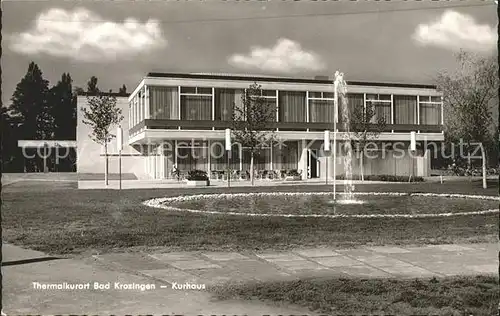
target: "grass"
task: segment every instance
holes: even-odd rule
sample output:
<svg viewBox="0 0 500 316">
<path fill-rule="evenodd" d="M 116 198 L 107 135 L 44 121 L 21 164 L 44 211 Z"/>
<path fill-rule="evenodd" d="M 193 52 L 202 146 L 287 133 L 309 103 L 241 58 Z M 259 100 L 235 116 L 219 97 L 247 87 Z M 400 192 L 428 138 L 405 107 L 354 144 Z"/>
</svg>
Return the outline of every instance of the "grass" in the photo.
<svg viewBox="0 0 500 316">
<path fill-rule="evenodd" d="M 209 212 L 215 210 L 222 213 L 229 212 L 244 214 L 282 214 L 307 215 L 311 214 L 330 215 L 371 215 L 375 214 L 392 215 L 397 214 L 402 215 L 456 213 L 463 212 L 474 212 L 494 209 L 498 208 L 498 201 L 487 200 L 420 196 L 355 196 L 355 198 L 367 202 L 363 204 L 332 205 L 333 194 L 323 195 L 297 195 L 293 196 L 285 195 L 272 195 L 243 196 L 215 199 L 210 197 L 178 202 L 170 202 L 164 204 L 184 209 L 191 209 Z"/>
<path fill-rule="evenodd" d="M 291 303 L 307 307 L 312 311 L 332 315 L 367 315 L 401 315 L 478 316 L 491 316 L 497 314 L 499 291 L 498 278 L 491 276 L 456 276 L 436 279 L 362 279 L 358 278 L 340 279 L 307 279 L 295 281 L 241 284 L 219 287 L 212 289 L 219 299 L 238 299 L 271 301 L 277 303 Z"/>
<path fill-rule="evenodd" d="M 324 245 L 339 247 L 362 245 L 403 244 L 425 244 L 471 242 L 496 242 L 498 234 L 497 228 L 498 214 L 442 218 L 400 219 L 335 219 L 313 218 L 255 218 L 239 216 L 221 216 L 192 214 L 154 209 L 141 205 L 142 201 L 156 197 L 190 194 L 228 192 L 225 188 L 122 190 L 77 190 L 72 183 L 64 182 L 55 183 L 23 181 L 11 184 L 3 190 L 2 223 L 4 241 L 53 254 L 73 254 L 95 251 L 102 252 L 161 248 L 167 250 L 239 250 L 286 249 L 298 246 L 317 246 Z M 410 183 L 405 184 L 357 185 L 356 191 L 430 192 L 498 195 L 498 184 L 493 183 L 489 189 L 483 191 L 480 181 L 444 184 Z M 331 186 L 308 186 L 244 188 L 230 188 L 229 192 L 331 191 Z"/>
</svg>

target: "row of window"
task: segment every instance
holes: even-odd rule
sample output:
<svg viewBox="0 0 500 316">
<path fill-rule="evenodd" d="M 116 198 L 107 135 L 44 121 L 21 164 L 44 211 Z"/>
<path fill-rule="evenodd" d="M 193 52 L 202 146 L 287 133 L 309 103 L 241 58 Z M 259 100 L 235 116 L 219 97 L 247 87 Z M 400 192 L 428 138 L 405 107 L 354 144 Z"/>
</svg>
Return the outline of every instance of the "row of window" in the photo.
<svg viewBox="0 0 500 316">
<path fill-rule="evenodd" d="M 211 88 L 195 87 L 181 87 L 179 92 L 179 87 L 171 87 L 149 86 L 148 90 L 149 96 L 149 118 L 154 119 L 210 120 L 228 121 L 232 119 L 235 106 L 242 108 L 242 97 L 245 92 L 244 89 Z M 352 109 L 368 106 L 372 106 L 374 110 L 373 123 L 382 117 L 387 124 L 412 124 L 439 125 L 442 121 L 442 109 L 441 96 L 417 96 L 382 94 L 347 94 L 347 106 Z M 334 94 L 329 92 L 315 92 L 287 91 L 262 90 L 262 96 L 267 104 L 277 115 L 271 119 L 281 122 L 313 122 L 324 123 L 333 122 L 334 116 Z M 131 127 L 144 120 L 146 114 L 144 91 L 141 92 L 130 102 L 130 117 Z M 339 112 L 342 113 L 345 102 L 339 102 Z"/>
</svg>

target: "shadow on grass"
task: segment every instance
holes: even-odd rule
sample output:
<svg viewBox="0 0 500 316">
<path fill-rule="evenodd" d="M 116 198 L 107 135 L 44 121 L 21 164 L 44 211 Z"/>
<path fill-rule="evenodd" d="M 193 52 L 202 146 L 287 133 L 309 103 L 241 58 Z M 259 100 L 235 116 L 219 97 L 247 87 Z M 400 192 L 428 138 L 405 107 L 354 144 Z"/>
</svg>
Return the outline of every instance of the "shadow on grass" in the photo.
<svg viewBox="0 0 500 316">
<path fill-rule="evenodd" d="M 63 258 L 53 257 L 42 257 L 40 258 L 25 259 L 12 261 L 2 262 L 1 266 L 9 266 L 27 264 L 47 261 L 58 260 Z"/>
</svg>

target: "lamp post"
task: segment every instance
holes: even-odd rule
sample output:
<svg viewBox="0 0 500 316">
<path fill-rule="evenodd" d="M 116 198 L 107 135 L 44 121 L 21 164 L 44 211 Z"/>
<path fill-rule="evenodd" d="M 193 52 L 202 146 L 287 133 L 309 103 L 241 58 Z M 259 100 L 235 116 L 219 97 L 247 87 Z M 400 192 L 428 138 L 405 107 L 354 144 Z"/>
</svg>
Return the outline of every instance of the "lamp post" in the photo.
<svg viewBox="0 0 500 316">
<path fill-rule="evenodd" d="M 413 177 L 414 175 L 414 159 L 413 155 L 416 151 L 416 133 L 415 131 L 411 131 L 410 134 L 410 154 L 411 170 L 409 178 L 409 182 L 411 182 L 412 175 Z"/>
<path fill-rule="evenodd" d="M 329 130 L 325 130 L 324 133 L 324 148 L 326 160 L 326 169 L 325 180 L 325 184 L 328 185 L 328 173 L 329 157 L 328 153 L 330 150 L 330 132 Z"/>
<path fill-rule="evenodd" d="M 116 134 L 117 142 L 117 148 L 119 156 L 119 188 L 121 191 L 122 187 L 122 183 L 121 164 L 121 154 L 123 146 L 123 132 L 120 126 L 117 129 L 117 136 Z"/>
<path fill-rule="evenodd" d="M 228 189 L 230 186 L 230 176 L 231 178 L 230 171 L 230 165 L 231 147 L 231 131 L 229 128 L 225 130 L 225 147 L 227 155 L 227 159 L 228 181 Z"/>
<path fill-rule="evenodd" d="M 336 170 L 337 152 L 336 154 L 337 148 L 336 144 L 337 132 L 337 128 L 336 126 L 338 118 L 338 87 L 339 81 L 341 78 L 340 72 L 339 74 L 338 70 L 335 74 L 334 85 L 334 111 L 333 134 L 334 132 L 333 139 L 333 200 L 336 201 Z"/>
</svg>

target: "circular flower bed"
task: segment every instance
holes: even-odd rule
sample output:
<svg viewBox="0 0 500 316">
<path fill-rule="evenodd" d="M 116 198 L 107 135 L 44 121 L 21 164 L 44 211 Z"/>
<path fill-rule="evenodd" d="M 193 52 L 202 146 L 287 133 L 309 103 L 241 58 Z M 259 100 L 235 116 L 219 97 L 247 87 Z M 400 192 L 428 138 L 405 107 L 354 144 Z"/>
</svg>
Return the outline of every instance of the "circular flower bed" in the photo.
<svg viewBox="0 0 500 316">
<path fill-rule="evenodd" d="M 151 199 L 143 203 L 147 206 L 166 209 L 166 210 L 208 214 L 251 216 L 313 217 L 340 218 L 346 217 L 357 218 L 409 218 L 475 215 L 498 213 L 498 204 L 500 197 L 454 194 L 420 193 L 364 192 L 354 193 L 355 199 L 364 203 L 343 204 L 337 203 L 332 203 L 333 195 L 329 192 L 278 192 L 276 193 L 247 193 L 225 194 L 203 194 Z M 337 198 L 342 199 L 344 193 L 340 193 Z"/>
</svg>

